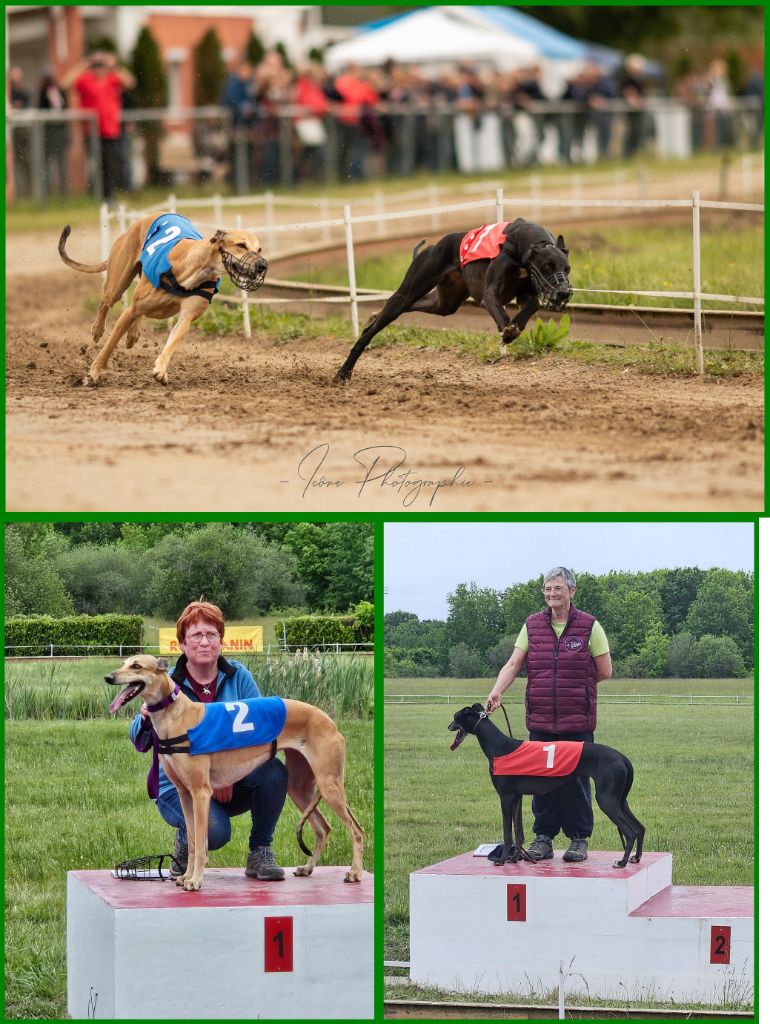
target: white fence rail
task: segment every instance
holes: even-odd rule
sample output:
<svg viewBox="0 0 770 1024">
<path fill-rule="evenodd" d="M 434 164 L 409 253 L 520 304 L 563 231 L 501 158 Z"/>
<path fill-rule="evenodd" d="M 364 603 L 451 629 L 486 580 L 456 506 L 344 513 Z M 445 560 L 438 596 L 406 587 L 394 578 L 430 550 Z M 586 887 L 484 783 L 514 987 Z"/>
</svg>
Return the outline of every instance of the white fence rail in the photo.
<svg viewBox="0 0 770 1024">
<path fill-rule="evenodd" d="M 9 645 L 4 648 L 5 660 L 49 660 L 116 656 L 120 657 L 141 651 L 157 655 L 159 648 L 159 644 L 141 645 L 91 645 L 63 644 L 59 645 L 38 643 L 29 645 Z M 373 653 L 374 643 L 337 643 L 308 645 L 266 644 L 262 651 L 225 651 L 226 655 L 230 653 L 241 655 L 248 654 L 265 657 L 269 657 L 280 654 L 331 653 L 341 654 L 348 651 L 369 654 Z M 62 650 L 70 651 L 81 650 L 83 654 L 56 654 Z M 46 653 L 33 654 L 24 652 L 34 651 L 46 650 Z"/>
<path fill-rule="evenodd" d="M 274 218 L 276 197 L 269 193 L 264 197 L 245 197 L 235 200 L 225 200 L 220 197 L 203 200 L 178 200 L 172 193 L 167 200 L 168 209 L 177 213 L 180 207 L 207 206 L 221 212 L 225 204 L 249 205 L 262 200 L 266 211 L 265 223 L 245 228 L 274 241 L 277 235 L 288 233 L 301 234 L 317 231 L 328 234 L 335 227 L 344 229 L 348 276 L 348 296 L 317 299 L 323 303 L 344 303 L 350 305 L 352 337 L 356 339 L 359 333 L 358 293 L 356 283 L 354 227 L 358 225 L 382 225 L 386 222 L 423 219 L 437 224 L 440 215 L 475 210 L 493 210 L 497 222 L 504 221 L 506 207 L 519 210 L 523 207 L 582 209 L 662 209 L 679 208 L 692 210 L 692 243 L 693 287 L 691 291 L 639 291 L 587 288 L 575 288 L 575 293 L 627 295 L 663 298 L 683 298 L 693 300 L 694 343 L 697 373 L 703 374 L 703 301 L 716 301 L 754 305 L 764 308 L 764 298 L 702 292 L 701 282 L 700 211 L 705 208 L 764 214 L 764 204 L 701 200 L 699 190 L 694 190 L 688 199 L 613 199 L 543 198 L 533 187 L 531 195 L 507 197 L 499 186 L 493 195 L 482 199 L 406 210 L 385 210 L 381 198 L 375 197 L 376 213 L 353 215 L 350 204 L 343 205 L 342 216 L 300 223 L 276 224 Z M 122 205 L 114 212 L 102 203 L 100 214 L 102 258 L 106 259 L 110 246 L 110 223 L 115 218 L 120 231 L 149 211 L 129 211 Z M 250 336 L 249 306 L 294 303 L 294 299 L 268 299 L 252 298 L 242 291 L 240 296 L 220 296 L 226 302 L 242 305 L 245 335 Z M 214 228 L 223 226 L 221 222 L 212 224 L 200 223 L 199 227 Z M 236 224 L 242 226 L 242 217 L 238 214 Z"/>
<path fill-rule="evenodd" d="M 745 707 L 753 707 L 753 696 L 749 694 L 719 695 L 673 694 L 608 694 L 602 693 L 601 700 L 603 704 L 648 704 L 682 706 L 719 706 L 723 705 Z M 384 704 L 407 706 L 425 704 L 458 706 L 464 703 L 479 701 L 479 695 L 443 694 L 385 694 Z"/>
</svg>

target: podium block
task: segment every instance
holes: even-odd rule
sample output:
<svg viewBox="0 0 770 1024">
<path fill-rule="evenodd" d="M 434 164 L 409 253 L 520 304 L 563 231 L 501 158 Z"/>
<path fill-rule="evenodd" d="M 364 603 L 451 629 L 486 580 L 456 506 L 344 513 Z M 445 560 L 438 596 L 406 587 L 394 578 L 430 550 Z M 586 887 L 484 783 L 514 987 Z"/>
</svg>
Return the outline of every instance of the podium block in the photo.
<svg viewBox="0 0 770 1024">
<path fill-rule="evenodd" d="M 591 851 L 587 862 L 567 864 L 557 855 L 552 861 L 496 867 L 487 860 L 468 853 L 414 872 L 410 878 L 410 980 L 448 989 L 489 993 L 545 994 L 559 984 L 559 961 L 564 960 L 567 992 L 604 998 L 721 1002 L 728 997 L 752 1000 L 754 961 L 753 890 L 748 887 L 672 887 L 672 859 L 669 853 L 645 853 L 641 862 L 618 869 L 611 867 L 619 854 Z"/>
<path fill-rule="evenodd" d="M 67 937 L 68 1013 L 73 1018 L 118 1019 L 372 1018 L 373 1014 L 373 876 L 365 872 L 361 884 L 344 884 L 345 867 L 317 867 L 310 878 L 296 878 L 289 868 L 283 882 L 261 882 L 244 877 L 243 869 L 207 869 L 201 892 L 185 892 L 171 881 L 138 882 L 115 879 L 110 871 L 76 871 L 67 873 Z"/>
</svg>

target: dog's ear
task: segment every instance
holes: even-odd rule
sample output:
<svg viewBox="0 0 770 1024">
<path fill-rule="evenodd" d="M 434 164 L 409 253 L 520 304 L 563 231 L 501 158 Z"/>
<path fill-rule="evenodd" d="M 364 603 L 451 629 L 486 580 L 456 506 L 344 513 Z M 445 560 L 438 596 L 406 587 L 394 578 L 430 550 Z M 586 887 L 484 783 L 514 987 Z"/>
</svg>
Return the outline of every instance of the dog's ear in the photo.
<svg viewBox="0 0 770 1024">
<path fill-rule="evenodd" d="M 475 703 L 471 710 L 478 714 L 484 713 L 484 707 L 479 703 Z"/>
<path fill-rule="evenodd" d="M 215 234 L 210 240 L 210 244 L 216 244 L 222 240 L 223 240 L 226 234 L 226 231 L 218 229 Z"/>
<path fill-rule="evenodd" d="M 169 661 L 165 658 L 157 658 L 157 666 L 158 670 L 163 671 L 167 671 L 169 666 Z"/>
<path fill-rule="evenodd" d="M 566 248 L 565 241 L 562 235 L 560 233 L 557 238 L 556 243 L 557 247 L 567 255 L 569 254 L 569 250 Z"/>
</svg>

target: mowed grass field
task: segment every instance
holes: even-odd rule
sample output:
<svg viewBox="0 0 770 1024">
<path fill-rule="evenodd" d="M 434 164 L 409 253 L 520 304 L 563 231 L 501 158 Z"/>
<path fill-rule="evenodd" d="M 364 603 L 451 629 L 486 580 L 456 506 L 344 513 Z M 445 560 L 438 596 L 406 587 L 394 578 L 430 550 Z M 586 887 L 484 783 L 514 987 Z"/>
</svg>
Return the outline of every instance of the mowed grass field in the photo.
<svg viewBox="0 0 770 1024">
<path fill-rule="evenodd" d="M 596 740 L 621 749 L 633 762 L 635 778 L 628 804 L 646 827 L 645 849 L 673 853 L 673 882 L 680 885 L 753 885 L 754 879 L 754 704 L 625 704 L 600 701 Z M 386 704 L 384 712 L 384 816 L 385 958 L 391 960 L 409 960 L 409 872 L 475 848 L 481 843 L 501 841 L 500 804 L 489 779 L 487 762 L 472 736 L 451 753 L 448 727 L 454 712 L 471 698 L 482 701 L 491 688 L 493 680 L 388 679 L 385 686 L 386 701 L 401 693 L 450 695 L 446 704 Z M 613 680 L 601 689 L 602 694 L 705 694 L 749 697 L 753 692 L 752 680 Z M 616 851 L 619 840 L 614 826 L 595 807 L 595 826 L 589 849 Z M 525 736 L 520 680 L 513 698 L 505 700 L 514 735 Z M 530 801 L 525 797 L 524 824 L 528 843 L 533 835 Z M 569 844 L 564 836 L 558 836 L 556 857 Z M 504 718 L 497 712 L 494 723 L 505 731 Z"/>
</svg>

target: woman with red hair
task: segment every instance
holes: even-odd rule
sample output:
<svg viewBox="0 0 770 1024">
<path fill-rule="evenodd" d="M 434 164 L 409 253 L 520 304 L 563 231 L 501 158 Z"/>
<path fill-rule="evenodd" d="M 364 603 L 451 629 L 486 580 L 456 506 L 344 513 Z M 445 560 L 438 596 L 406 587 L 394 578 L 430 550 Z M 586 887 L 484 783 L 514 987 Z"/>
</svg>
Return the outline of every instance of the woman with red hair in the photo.
<svg viewBox="0 0 770 1024">
<path fill-rule="evenodd" d="M 213 790 L 209 814 L 208 849 L 222 848 L 231 838 L 231 818 L 250 811 L 252 823 L 245 875 L 261 880 L 283 880 L 285 871 L 276 863 L 272 848 L 273 833 L 287 796 L 287 772 L 284 763 L 276 758 L 272 758 L 233 785 Z M 215 604 L 197 600 L 186 607 L 176 624 L 177 636 L 182 653 L 169 675 L 191 700 L 203 702 L 238 701 L 262 696 L 251 672 L 238 661 L 225 659 L 221 654 L 225 628 L 223 613 Z M 171 871 L 173 878 L 183 874 L 187 867 L 188 849 L 184 816 L 177 791 L 160 766 L 157 807 L 164 820 L 176 830 Z M 145 703 L 129 728 L 131 738 L 137 750 L 146 751 L 152 747 L 152 733 L 148 709 Z"/>
</svg>

